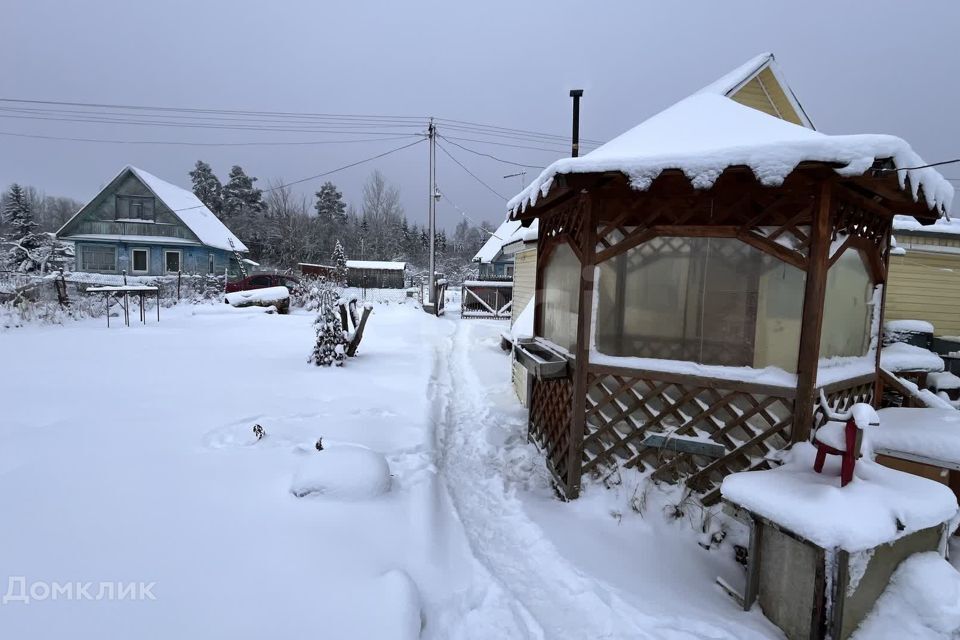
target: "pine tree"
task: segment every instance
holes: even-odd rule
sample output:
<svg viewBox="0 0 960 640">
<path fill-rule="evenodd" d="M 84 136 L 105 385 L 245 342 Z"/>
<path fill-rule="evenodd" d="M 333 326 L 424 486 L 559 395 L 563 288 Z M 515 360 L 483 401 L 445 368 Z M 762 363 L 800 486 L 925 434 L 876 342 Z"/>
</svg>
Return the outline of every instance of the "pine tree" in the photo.
<svg viewBox="0 0 960 640">
<path fill-rule="evenodd" d="M 347 269 L 345 253 L 339 239 L 335 245 L 335 246 L 332 258 L 333 264 L 336 270 L 336 274 L 337 284 L 345 287 L 347 279 Z"/>
<path fill-rule="evenodd" d="M 221 217 L 223 210 L 223 186 L 208 164 L 198 159 L 193 171 L 189 172 L 192 182 L 194 194 L 217 216 Z"/>
<path fill-rule="evenodd" d="M 18 184 L 14 183 L 9 190 L 3 212 L 3 218 L 12 227 L 14 240 L 19 241 L 31 235 L 37 226 L 34 220 L 30 204 L 22 187 Z"/>
<path fill-rule="evenodd" d="M 308 361 L 318 366 L 342 366 L 346 353 L 347 338 L 342 326 L 340 318 L 333 304 L 327 298 L 314 324 L 316 335 L 316 343 Z"/>
<path fill-rule="evenodd" d="M 246 214 L 256 214 L 265 210 L 261 190 L 254 187 L 254 183 L 258 179 L 246 175 L 240 166 L 236 165 L 231 168 L 228 182 L 223 187 L 223 215 L 228 218 Z"/>
<path fill-rule="evenodd" d="M 315 209 L 319 218 L 324 222 L 329 223 L 335 222 L 342 225 L 346 220 L 346 205 L 343 199 L 342 195 L 333 183 L 328 181 L 321 186 L 320 190 L 315 193 L 316 198 Z"/>
</svg>

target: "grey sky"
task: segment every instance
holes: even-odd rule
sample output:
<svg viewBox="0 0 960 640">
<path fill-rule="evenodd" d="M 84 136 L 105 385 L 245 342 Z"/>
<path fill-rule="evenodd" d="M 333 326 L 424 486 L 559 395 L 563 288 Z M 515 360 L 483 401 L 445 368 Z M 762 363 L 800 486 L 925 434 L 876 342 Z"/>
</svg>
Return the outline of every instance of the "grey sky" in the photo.
<svg viewBox="0 0 960 640">
<path fill-rule="evenodd" d="M 387 115 L 429 115 L 569 135 L 571 87 L 583 87 L 582 137 L 608 140 L 760 52 L 771 50 L 817 128 L 828 133 L 889 133 L 905 137 L 928 162 L 960 157 L 960 126 L 956 117 L 960 60 L 955 44 L 960 2 L 808 2 L 789 5 L 767 2 L 451 2 L 325 2 L 154 0 L 150 2 L 13 0 L 6 3 L 0 25 L 0 97 L 161 106 Z M 0 136 L 0 183 L 23 182 L 55 194 L 87 199 L 124 164 L 131 163 L 184 186 L 196 158 L 206 159 L 223 179 L 233 163 L 261 179 L 299 179 L 396 147 L 404 141 L 301 147 L 174 147 L 60 142 Z M 74 137 L 218 142 L 320 139 L 333 136 L 36 121 L 0 117 L 0 131 Z M 361 185 L 372 168 L 380 168 L 400 189 L 409 218 L 424 221 L 427 186 L 427 147 L 423 143 L 393 156 L 331 176 L 349 201 L 359 203 Z M 437 181 L 454 202 L 477 219 L 499 220 L 504 204 L 440 152 Z M 502 179 L 518 169 L 451 148 L 460 161 L 506 197 L 520 189 L 519 178 Z M 463 142 L 474 148 L 519 162 L 546 165 L 559 154 Z M 450 228 L 461 215 L 444 201 L 438 208 L 439 223 Z M 947 177 L 960 177 L 960 164 L 943 169 Z M 310 194 L 321 180 L 297 187 Z"/>
</svg>

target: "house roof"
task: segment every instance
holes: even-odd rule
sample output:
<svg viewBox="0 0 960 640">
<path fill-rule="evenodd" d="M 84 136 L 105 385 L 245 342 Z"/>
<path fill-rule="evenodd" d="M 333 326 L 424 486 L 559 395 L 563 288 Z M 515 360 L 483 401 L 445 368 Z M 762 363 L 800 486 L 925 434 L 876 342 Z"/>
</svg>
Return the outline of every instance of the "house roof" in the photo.
<svg viewBox="0 0 960 640">
<path fill-rule="evenodd" d="M 645 191 L 664 170 L 680 169 L 696 189 L 709 189 L 728 166 L 748 166 L 763 185 L 778 186 L 802 162 L 810 161 L 834 164 L 840 175 L 863 175 L 877 160 L 891 159 L 897 168 L 919 167 L 926 164 L 903 139 L 887 135 L 828 135 L 767 114 L 733 100 L 721 92 L 732 80 L 722 80 L 678 102 L 584 156 L 558 160 L 545 169 L 531 184 L 509 201 L 507 208 L 514 219 L 548 193 L 557 175 L 583 173 L 620 172 L 628 178 L 633 188 Z M 915 201 L 921 188 L 928 208 L 948 211 L 954 192 L 952 185 L 931 167 L 898 171 L 901 187 L 905 188 L 908 180 Z"/>
<path fill-rule="evenodd" d="M 772 53 L 767 52 L 758 55 L 701 89 L 698 93 L 710 93 L 721 95 L 779 117 L 811 129 L 816 129 L 783 75 Z M 754 102 L 757 98 L 761 99 L 761 105 Z"/>
<path fill-rule="evenodd" d="M 941 218 L 932 224 L 925 225 L 921 223 L 914 217 L 907 215 L 896 215 L 893 221 L 893 231 L 902 233 L 929 234 L 960 235 L 960 220 L 947 218 Z"/>
<path fill-rule="evenodd" d="M 518 239 L 525 230 L 518 221 L 506 220 L 491 235 L 473 258 L 473 262 L 488 263 L 493 262 L 501 253 L 504 246 Z"/>
<path fill-rule="evenodd" d="M 405 269 L 406 263 L 404 262 L 376 261 L 348 260 L 346 262 L 347 268 L 362 269 L 393 270 L 401 271 Z"/>
<path fill-rule="evenodd" d="M 176 186 L 132 165 L 126 165 L 100 193 L 114 184 L 128 172 L 132 173 L 194 233 L 203 245 L 226 250 L 248 251 L 247 247 L 189 190 Z M 66 222 L 57 233 L 59 235 L 98 198 L 99 193 Z M 166 239 L 149 237 L 154 241 Z M 121 239 L 127 239 L 127 236 L 116 236 Z"/>
</svg>

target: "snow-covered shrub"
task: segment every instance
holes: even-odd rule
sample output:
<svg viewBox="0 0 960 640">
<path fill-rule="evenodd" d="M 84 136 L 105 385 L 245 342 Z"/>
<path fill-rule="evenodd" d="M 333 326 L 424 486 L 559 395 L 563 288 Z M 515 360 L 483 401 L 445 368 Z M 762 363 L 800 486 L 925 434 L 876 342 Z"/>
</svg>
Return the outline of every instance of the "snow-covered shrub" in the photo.
<svg viewBox="0 0 960 640">
<path fill-rule="evenodd" d="M 308 361 L 320 366 L 342 366 L 343 362 L 346 357 L 346 348 L 349 340 L 341 322 L 337 300 L 331 296 L 332 290 L 327 289 L 319 295 L 321 311 L 314 323 L 316 334 L 316 343 Z"/>
</svg>

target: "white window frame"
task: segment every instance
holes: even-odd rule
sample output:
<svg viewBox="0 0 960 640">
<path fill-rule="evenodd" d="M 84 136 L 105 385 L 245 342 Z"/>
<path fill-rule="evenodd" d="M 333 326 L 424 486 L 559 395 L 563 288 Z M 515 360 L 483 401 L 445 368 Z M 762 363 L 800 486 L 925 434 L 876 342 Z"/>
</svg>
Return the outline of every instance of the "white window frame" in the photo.
<svg viewBox="0 0 960 640">
<path fill-rule="evenodd" d="M 163 269 L 165 274 L 176 273 L 177 271 L 172 271 L 168 270 L 167 265 L 168 265 L 167 256 L 172 253 L 178 254 L 178 271 L 182 272 L 183 270 L 183 254 L 182 250 L 178 250 L 164 249 L 163 254 Z"/>
<path fill-rule="evenodd" d="M 147 247 L 130 247 L 130 263 L 131 273 L 136 274 L 148 274 L 150 271 L 150 249 Z M 134 253 L 138 251 L 142 251 L 146 253 L 146 268 L 143 270 L 137 270 L 135 267 L 135 260 Z"/>
</svg>

